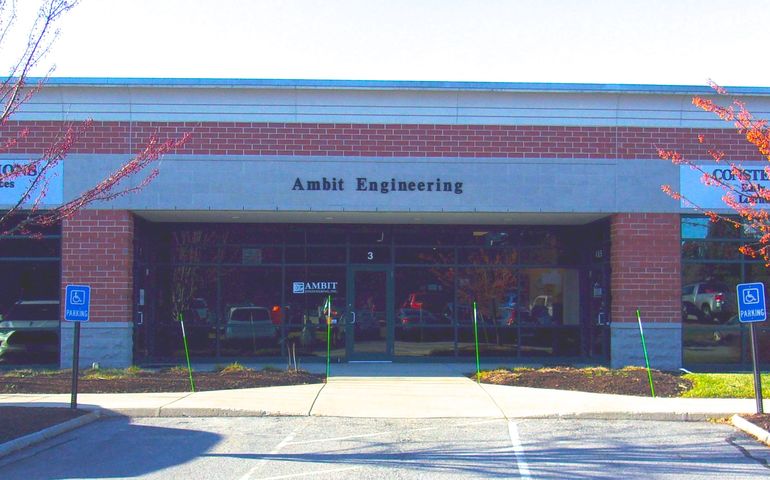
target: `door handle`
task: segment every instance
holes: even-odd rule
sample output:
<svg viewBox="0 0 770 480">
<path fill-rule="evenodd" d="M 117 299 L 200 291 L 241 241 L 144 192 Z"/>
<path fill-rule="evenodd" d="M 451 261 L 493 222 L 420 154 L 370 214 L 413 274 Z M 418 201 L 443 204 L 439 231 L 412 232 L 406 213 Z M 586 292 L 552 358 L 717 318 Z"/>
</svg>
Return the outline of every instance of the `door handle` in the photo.
<svg viewBox="0 0 770 480">
<path fill-rule="evenodd" d="M 356 315 L 355 311 L 350 311 L 351 319 L 349 323 L 350 325 L 354 325 L 356 322 Z"/>
</svg>

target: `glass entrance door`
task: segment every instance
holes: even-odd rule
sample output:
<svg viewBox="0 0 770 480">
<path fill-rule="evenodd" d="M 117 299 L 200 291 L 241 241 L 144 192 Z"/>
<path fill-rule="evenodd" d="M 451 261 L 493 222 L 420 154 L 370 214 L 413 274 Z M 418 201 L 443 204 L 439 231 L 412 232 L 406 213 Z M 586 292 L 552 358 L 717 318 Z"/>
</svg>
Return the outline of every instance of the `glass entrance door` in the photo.
<svg viewBox="0 0 770 480">
<path fill-rule="evenodd" d="M 352 287 L 347 291 L 346 340 L 347 354 L 348 360 L 390 360 L 393 353 L 393 323 L 394 301 L 392 268 L 384 266 L 363 266 L 361 267 L 350 267 L 348 273 L 348 285 Z"/>
</svg>

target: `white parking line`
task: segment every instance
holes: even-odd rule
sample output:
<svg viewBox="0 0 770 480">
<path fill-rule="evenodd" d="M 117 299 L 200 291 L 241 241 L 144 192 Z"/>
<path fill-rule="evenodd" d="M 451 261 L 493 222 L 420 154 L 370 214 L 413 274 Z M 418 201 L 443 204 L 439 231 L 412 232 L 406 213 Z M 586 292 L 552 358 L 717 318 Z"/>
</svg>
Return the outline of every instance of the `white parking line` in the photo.
<svg viewBox="0 0 770 480">
<path fill-rule="evenodd" d="M 305 426 L 304 422 L 292 432 L 288 435 L 272 450 L 267 454 L 266 458 L 261 459 L 258 463 L 243 475 L 239 480 L 250 480 L 253 474 L 262 467 L 269 459 L 271 457 L 277 454 L 287 445 L 293 440 L 297 433 L 299 433 Z"/>
<path fill-rule="evenodd" d="M 513 448 L 517 463 L 517 467 L 521 478 L 525 480 L 530 480 L 531 478 L 529 469 L 526 460 L 523 447 L 520 440 L 518 429 L 515 422 L 509 420 L 508 425 L 509 434 Z"/>
</svg>

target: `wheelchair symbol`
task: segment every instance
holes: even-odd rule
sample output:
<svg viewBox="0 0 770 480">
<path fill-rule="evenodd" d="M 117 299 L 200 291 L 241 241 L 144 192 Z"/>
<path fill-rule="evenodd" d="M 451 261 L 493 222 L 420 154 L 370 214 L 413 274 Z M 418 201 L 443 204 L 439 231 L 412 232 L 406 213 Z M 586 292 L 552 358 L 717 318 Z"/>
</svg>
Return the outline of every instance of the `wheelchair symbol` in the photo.
<svg viewBox="0 0 770 480">
<path fill-rule="evenodd" d="M 70 304 L 75 305 L 84 305 L 85 303 L 85 296 L 83 291 L 81 290 L 72 290 L 70 293 Z"/>
<path fill-rule="evenodd" d="M 747 305 L 759 303 L 759 290 L 755 288 L 750 288 L 752 289 L 747 289 L 743 291 L 743 303 L 747 304 Z"/>
</svg>

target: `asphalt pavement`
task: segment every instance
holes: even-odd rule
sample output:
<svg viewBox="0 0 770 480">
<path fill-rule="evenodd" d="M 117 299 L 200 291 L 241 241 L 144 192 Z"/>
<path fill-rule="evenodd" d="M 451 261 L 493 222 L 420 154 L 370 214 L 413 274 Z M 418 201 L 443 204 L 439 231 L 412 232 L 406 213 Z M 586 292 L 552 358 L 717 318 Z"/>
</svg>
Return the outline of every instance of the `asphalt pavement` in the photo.
<svg viewBox="0 0 770 480">
<path fill-rule="evenodd" d="M 244 480 L 267 479 L 443 479 L 450 478 L 597 479 L 637 478 L 654 479 L 692 479 L 711 478 L 754 479 L 770 477 L 770 450 L 727 425 L 704 422 L 672 422 L 616 420 L 460 418 L 440 419 L 342 418 L 337 417 L 167 418 L 139 418 L 111 417 L 79 428 L 0 460 L 0 470 L 3 480 L 94 478 Z"/>
</svg>

